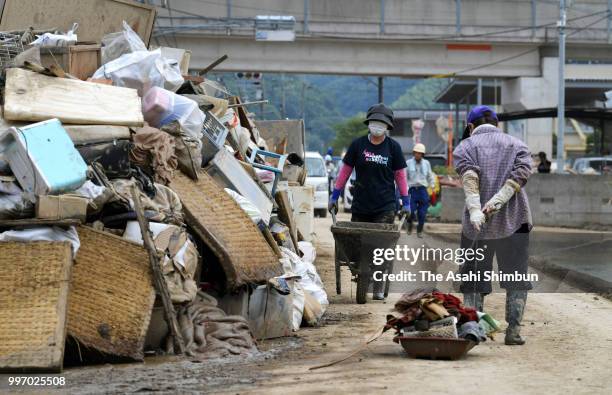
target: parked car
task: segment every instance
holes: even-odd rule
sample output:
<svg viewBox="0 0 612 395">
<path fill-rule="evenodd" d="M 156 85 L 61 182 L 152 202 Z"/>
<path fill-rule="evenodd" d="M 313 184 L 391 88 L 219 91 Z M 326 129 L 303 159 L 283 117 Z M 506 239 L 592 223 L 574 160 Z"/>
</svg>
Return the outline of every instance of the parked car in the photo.
<svg viewBox="0 0 612 395">
<path fill-rule="evenodd" d="M 315 188 L 314 197 L 314 208 L 315 214 L 326 218 L 329 198 L 329 183 L 324 159 L 318 152 L 306 152 L 305 157 L 305 163 L 307 175 L 306 180 L 306 185 L 311 185 Z"/>
<path fill-rule="evenodd" d="M 577 158 L 574 162 L 572 169 L 574 173 L 581 174 L 594 174 L 592 175 L 611 174 L 612 172 L 612 155 L 607 157 L 599 157 Z"/>
</svg>

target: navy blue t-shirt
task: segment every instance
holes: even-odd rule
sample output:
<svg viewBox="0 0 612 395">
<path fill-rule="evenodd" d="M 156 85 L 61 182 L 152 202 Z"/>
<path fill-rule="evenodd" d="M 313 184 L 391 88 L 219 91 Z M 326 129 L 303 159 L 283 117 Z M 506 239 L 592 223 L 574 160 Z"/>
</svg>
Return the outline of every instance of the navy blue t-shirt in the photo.
<svg viewBox="0 0 612 395">
<path fill-rule="evenodd" d="M 375 145 L 371 143 L 367 135 L 353 140 L 343 160 L 344 163 L 354 168 L 356 174 L 351 211 L 360 214 L 376 214 L 386 211 L 396 210 L 396 202 L 394 172 L 407 166 L 399 143 L 387 136 L 381 144 Z"/>
</svg>

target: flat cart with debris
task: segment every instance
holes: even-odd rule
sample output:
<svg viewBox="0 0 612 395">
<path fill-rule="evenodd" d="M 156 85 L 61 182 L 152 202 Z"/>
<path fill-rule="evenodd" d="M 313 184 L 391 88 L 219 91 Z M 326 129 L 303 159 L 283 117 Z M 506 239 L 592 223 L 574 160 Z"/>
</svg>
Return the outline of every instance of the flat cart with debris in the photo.
<svg viewBox="0 0 612 395">
<path fill-rule="evenodd" d="M 356 300 L 358 304 L 366 304 L 366 296 L 371 279 L 373 269 L 380 270 L 384 273 L 393 273 L 393 262 L 388 262 L 384 265 L 378 267 L 373 264 L 373 257 L 366 257 L 365 247 L 372 246 L 376 248 L 394 248 L 400 236 L 400 231 L 405 220 L 405 215 L 401 218 L 398 224 L 373 223 L 342 221 L 336 221 L 336 213 L 332 211 L 333 224 L 331 229 L 335 242 L 335 266 L 336 288 L 337 294 L 341 294 L 341 266 L 348 266 L 355 282 L 357 283 Z M 387 277 L 384 290 L 385 298 L 388 294 L 390 283 Z"/>
</svg>

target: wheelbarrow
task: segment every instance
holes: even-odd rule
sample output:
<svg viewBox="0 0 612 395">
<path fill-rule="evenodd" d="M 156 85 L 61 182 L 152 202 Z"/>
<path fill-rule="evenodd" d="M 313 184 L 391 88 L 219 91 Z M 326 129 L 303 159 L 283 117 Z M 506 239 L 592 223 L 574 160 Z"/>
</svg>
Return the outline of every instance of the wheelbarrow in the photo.
<svg viewBox="0 0 612 395">
<path fill-rule="evenodd" d="M 387 262 L 379 267 L 373 264 L 373 257 L 365 258 L 370 246 L 377 248 L 394 248 L 400 236 L 400 231 L 405 220 L 405 215 L 401 216 L 399 224 L 373 223 L 342 221 L 336 221 L 336 211 L 331 211 L 333 222 L 331 229 L 335 243 L 335 268 L 336 290 L 337 294 L 341 294 L 341 266 L 348 266 L 352 276 L 352 281 L 357 283 L 356 298 L 357 304 L 365 304 L 367 300 L 366 296 L 372 277 L 373 270 L 380 270 L 385 274 L 393 273 L 393 262 Z M 390 282 L 387 276 L 383 294 L 387 297 L 389 292 Z"/>
</svg>

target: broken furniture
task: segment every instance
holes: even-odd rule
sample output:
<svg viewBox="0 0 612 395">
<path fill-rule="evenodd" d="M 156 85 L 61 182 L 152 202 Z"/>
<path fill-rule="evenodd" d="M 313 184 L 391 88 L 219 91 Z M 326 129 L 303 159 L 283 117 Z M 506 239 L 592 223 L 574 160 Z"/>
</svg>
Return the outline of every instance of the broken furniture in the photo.
<svg viewBox="0 0 612 395">
<path fill-rule="evenodd" d="M 269 150 L 281 154 L 296 153 L 300 158 L 305 158 L 305 133 L 304 120 L 258 120 L 254 121 L 259 131 L 261 136 L 266 142 Z M 290 164 L 284 167 L 282 179 L 293 183 L 297 183 L 303 186 L 306 175 L 306 172 L 303 166 L 294 166 Z"/>
<path fill-rule="evenodd" d="M 284 166 L 287 159 L 287 155 L 283 155 L 272 152 L 267 151 L 256 148 L 258 149 L 253 149 L 249 158 L 251 165 L 257 168 L 273 172 L 275 177 L 271 190 L 272 197 L 273 195 L 274 197 L 278 183 L 283 171 Z M 273 166 L 262 164 L 256 162 L 258 155 L 265 157 L 273 158 L 277 160 L 277 165 Z"/>
<path fill-rule="evenodd" d="M 44 67 L 49 67 L 53 65 L 59 66 L 63 71 L 81 80 L 85 80 L 93 75 L 97 69 L 101 66 L 101 49 L 100 45 L 94 44 L 87 44 L 85 45 L 72 45 L 65 47 L 44 47 L 40 48 L 41 65 Z"/>
</svg>

